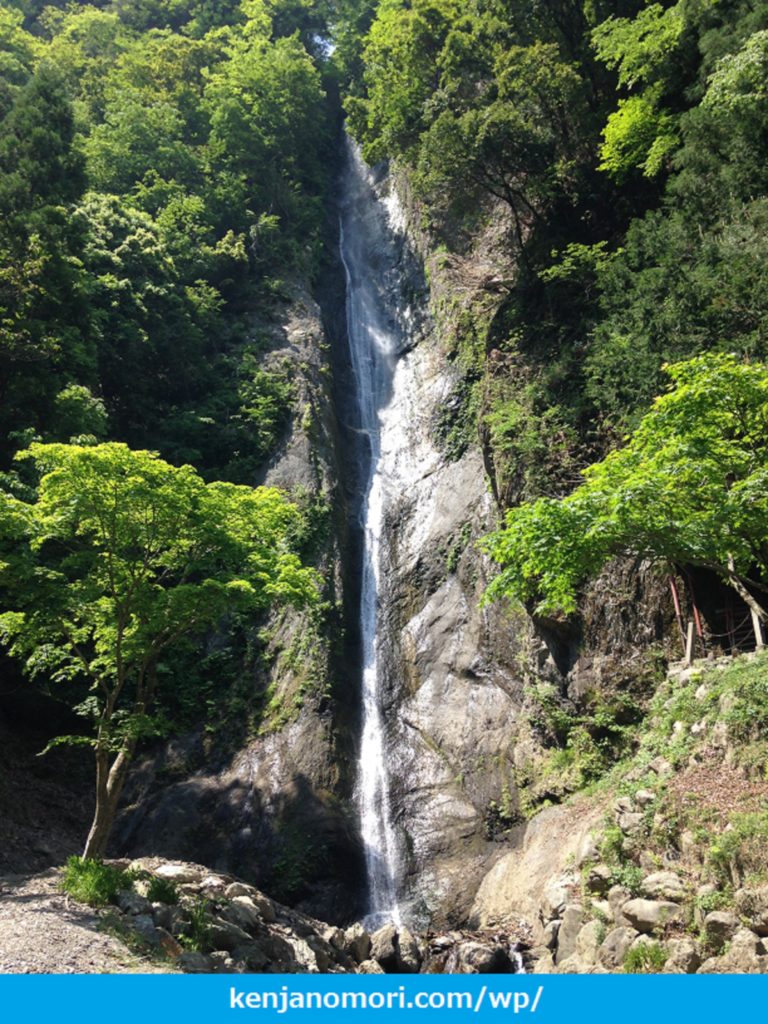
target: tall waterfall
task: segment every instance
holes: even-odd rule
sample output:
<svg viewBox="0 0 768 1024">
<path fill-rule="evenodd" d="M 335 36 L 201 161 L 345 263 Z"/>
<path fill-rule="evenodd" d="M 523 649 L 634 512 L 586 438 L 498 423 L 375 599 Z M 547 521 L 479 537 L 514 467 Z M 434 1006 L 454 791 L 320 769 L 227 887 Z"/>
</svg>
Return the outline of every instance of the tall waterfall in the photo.
<svg viewBox="0 0 768 1024">
<path fill-rule="evenodd" d="M 361 445 L 362 491 L 360 514 L 363 543 L 360 619 L 363 664 L 362 681 L 363 720 L 357 790 L 369 890 L 368 927 L 376 927 L 389 921 L 399 925 L 397 842 L 391 815 L 388 768 L 382 707 L 382 660 L 380 656 L 379 605 L 382 568 L 382 540 L 387 480 L 387 458 L 383 456 L 382 439 L 389 428 L 385 411 L 391 399 L 394 368 L 401 337 L 388 288 L 392 267 L 385 209 L 372 190 L 369 171 L 349 139 L 340 216 L 340 251 L 346 275 L 346 314 L 351 360 L 357 395 L 359 429 L 368 445 Z"/>
</svg>

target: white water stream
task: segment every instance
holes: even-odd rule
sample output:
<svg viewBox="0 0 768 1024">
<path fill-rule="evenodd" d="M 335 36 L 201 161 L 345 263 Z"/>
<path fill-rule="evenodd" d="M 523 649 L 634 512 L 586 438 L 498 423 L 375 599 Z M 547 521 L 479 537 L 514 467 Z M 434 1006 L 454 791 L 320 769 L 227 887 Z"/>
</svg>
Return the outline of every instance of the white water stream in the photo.
<svg viewBox="0 0 768 1024">
<path fill-rule="evenodd" d="M 399 428 L 384 413 L 391 400 L 394 369 L 401 338 L 387 286 L 391 262 L 386 212 L 372 189 L 369 170 L 349 140 L 340 219 L 340 251 L 346 275 L 346 313 L 351 361 L 355 380 L 360 432 L 367 438 L 368 451 L 362 453 L 362 498 L 359 512 L 363 543 L 360 621 L 363 665 L 362 682 L 363 723 L 358 771 L 358 801 L 370 899 L 365 925 L 373 929 L 387 923 L 402 924 L 398 898 L 398 848 L 391 812 L 383 709 L 382 663 L 379 638 L 379 610 L 382 569 L 382 534 L 386 499 L 388 458 L 382 458 L 383 431 L 387 431 L 385 451 L 396 453 L 400 446 L 391 433 Z"/>
</svg>

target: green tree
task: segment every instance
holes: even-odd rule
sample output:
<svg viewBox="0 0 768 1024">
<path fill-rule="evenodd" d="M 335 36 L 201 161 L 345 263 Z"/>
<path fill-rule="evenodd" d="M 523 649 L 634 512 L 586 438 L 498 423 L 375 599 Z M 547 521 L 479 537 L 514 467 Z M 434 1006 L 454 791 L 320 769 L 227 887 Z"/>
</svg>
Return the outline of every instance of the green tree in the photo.
<svg viewBox="0 0 768 1024">
<path fill-rule="evenodd" d="M 671 563 L 707 567 L 733 587 L 762 621 L 767 615 L 753 591 L 768 592 L 768 365 L 744 363 L 731 354 L 707 354 L 666 368 L 673 382 L 670 390 L 655 402 L 625 446 L 585 471 L 585 482 L 563 500 L 543 499 L 507 511 L 504 527 L 487 538 L 484 546 L 503 569 L 489 589 L 489 597 L 506 597 L 533 602 L 540 613 L 573 612 L 580 585 L 615 555 L 628 554 Z"/>
<path fill-rule="evenodd" d="M 260 610 L 275 602 L 306 603 L 316 598 L 316 576 L 291 552 L 288 537 L 300 522 L 300 513 L 276 489 L 253 489 L 219 482 L 206 485 L 191 466 L 173 467 L 148 451 L 133 451 L 119 442 L 90 446 L 34 444 L 17 458 L 31 459 L 42 474 L 37 499 L 28 503 L 0 492 L 0 537 L 7 552 L 2 572 L 14 609 L 0 616 L 0 632 L 11 653 L 23 659 L 28 673 L 60 683 L 86 682 L 89 690 L 77 709 L 93 725 L 90 737 L 60 737 L 60 741 L 92 744 L 96 761 L 96 809 L 83 857 L 103 857 L 120 796 L 138 740 L 164 728 L 152 712 L 160 681 L 163 656 L 185 637 L 202 635 L 231 610 Z"/>
</svg>

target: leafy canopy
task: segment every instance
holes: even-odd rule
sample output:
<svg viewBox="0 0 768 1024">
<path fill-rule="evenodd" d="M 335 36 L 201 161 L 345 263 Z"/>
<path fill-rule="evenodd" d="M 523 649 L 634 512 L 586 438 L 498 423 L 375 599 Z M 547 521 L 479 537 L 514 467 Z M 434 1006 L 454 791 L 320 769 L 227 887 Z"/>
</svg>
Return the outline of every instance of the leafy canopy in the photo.
<svg viewBox="0 0 768 1024">
<path fill-rule="evenodd" d="M 731 354 L 707 354 L 665 368 L 673 383 L 668 393 L 658 398 L 626 445 L 584 471 L 584 482 L 570 495 L 560 500 L 544 498 L 507 511 L 504 527 L 486 538 L 485 548 L 503 569 L 488 591 L 489 598 L 504 597 L 535 602 L 538 613 L 573 612 L 579 586 L 615 555 L 627 554 L 677 563 L 708 567 L 739 588 L 752 570 L 768 571 L 768 365 L 745 364 Z"/>
</svg>

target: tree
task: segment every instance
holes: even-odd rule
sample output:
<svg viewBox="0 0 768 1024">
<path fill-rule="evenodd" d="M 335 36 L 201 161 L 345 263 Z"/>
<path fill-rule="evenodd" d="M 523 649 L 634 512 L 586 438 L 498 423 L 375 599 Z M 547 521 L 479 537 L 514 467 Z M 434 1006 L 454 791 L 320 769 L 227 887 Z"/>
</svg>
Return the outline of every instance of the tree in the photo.
<svg viewBox="0 0 768 1024">
<path fill-rule="evenodd" d="M 316 576 L 290 551 L 289 536 L 300 522 L 300 512 L 275 489 L 253 489 L 220 482 L 205 484 L 191 466 L 173 467 L 148 451 L 133 451 L 120 442 L 96 445 L 34 444 L 17 458 L 30 459 L 43 474 L 36 501 L 24 501 L 0 491 L 0 539 L 7 550 L 1 574 L 16 607 L 0 616 L 0 633 L 12 654 L 24 659 L 27 672 L 60 683 L 87 684 L 88 693 L 76 708 L 92 725 L 92 736 L 61 737 L 57 742 L 88 743 L 94 748 L 96 764 L 96 809 L 83 857 L 103 856 L 136 742 L 162 730 L 163 724 L 152 713 L 162 674 L 162 658 L 183 639 L 210 631 L 229 610 L 260 610 L 275 602 L 308 603 L 316 597 Z"/>
<path fill-rule="evenodd" d="M 489 589 L 489 597 L 507 597 L 534 602 L 539 613 L 574 611 L 579 586 L 614 556 L 622 554 L 708 568 L 733 587 L 761 621 L 768 617 L 753 591 L 768 592 L 768 364 L 745 364 L 733 355 L 708 354 L 666 367 L 673 387 L 656 401 L 626 445 L 586 470 L 584 483 L 563 500 L 543 499 L 507 511 L 504 527 L 486 538 L 485 547 L 503 569 Z"/>
</svg>

